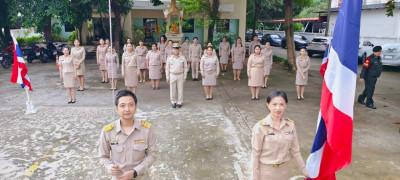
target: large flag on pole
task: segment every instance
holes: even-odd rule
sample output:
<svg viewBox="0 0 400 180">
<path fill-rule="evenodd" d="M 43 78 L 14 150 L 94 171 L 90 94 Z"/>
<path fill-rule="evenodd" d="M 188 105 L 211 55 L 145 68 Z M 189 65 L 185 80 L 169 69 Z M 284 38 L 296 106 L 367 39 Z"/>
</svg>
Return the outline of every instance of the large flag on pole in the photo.
<svg viewBox="0 0 400 180">
<path fill-rule="evenodd" d="M 20 84 L 23 89 L 26 85 L 30 89 L 28 90 L 33 91 L 28 74 L 28 70 L 25 64 L 24 58 L 17 41 L 12 34 L 13 41 L 14 53 L 14 62 L 13 69 L 10 82 Z"/>
<path fill-rule="evenodd" d="M 311 178 L 316 179 L 336 179 L 335 172 L 347 166 L 351 163 L 353 123 L 353 111 L 355 91 L 357 77 L 358 51 L 360 28 L 360 22 L 362 6 L 362 0 L 344 0 L 341 5 L 336 22 L 332 41 L 329 52 L 327 64 L 324 75 L 320 106 L 320 112 L 318 122 L 316 135 L 310 156 L 307 160 L 306 166 Z"/>
</svg>

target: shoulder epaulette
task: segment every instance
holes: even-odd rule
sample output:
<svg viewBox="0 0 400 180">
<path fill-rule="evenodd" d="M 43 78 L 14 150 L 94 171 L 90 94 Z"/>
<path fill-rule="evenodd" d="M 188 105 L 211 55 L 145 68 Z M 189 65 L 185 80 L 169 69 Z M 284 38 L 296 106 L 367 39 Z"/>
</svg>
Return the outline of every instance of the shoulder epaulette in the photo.
<svg viewBox="0 0 400 180">
<path fill-rule="evenodd" d="M 260 120 L 259 123 L 260 124 L 262 125 L 264 122 L 264 120 Z"/>
<path fill-rule="evenodd" d="M 294 122 L 295 121 L 289 118 L 285 118 L 290 122 Z"/>
<path fill-rule="evenodd" d="M 147 122 L 148 121 L 141 120 L 141 122 L 142 126 L 146 128 L 150 128 L 151 127 L 151 123 Z"/>
<path fill-rule="evenodd" d="M 109 124 L 104 127 L 104 130 L 107 132 L 113 129 L 114 127 L 114 122 L 113 122 Z"/>
</svg>

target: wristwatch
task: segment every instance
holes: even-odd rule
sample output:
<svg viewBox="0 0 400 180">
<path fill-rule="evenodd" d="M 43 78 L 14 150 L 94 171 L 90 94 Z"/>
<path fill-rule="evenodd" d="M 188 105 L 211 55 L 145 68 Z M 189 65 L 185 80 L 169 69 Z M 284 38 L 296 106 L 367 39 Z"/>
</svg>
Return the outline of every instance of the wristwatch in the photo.
<svg viewBox="0 0 400 180">
<path fill-rule="evenodd" d="M 137 177 L 137 173 L 133 168 L 134 174 L 134 178 L 136 178 Z"/>
</svg>

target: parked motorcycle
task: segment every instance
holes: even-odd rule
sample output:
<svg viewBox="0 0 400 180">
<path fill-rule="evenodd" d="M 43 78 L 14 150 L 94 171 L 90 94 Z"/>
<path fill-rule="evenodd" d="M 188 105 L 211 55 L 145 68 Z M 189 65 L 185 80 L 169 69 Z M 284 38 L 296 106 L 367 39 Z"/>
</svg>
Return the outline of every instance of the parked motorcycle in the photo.
<svg viewBox="0 0 400 180">
<path fill-rule="evenodd" d="M 9 52 L 5 51 L 4 52 L 0 52 L 0 64 L 4 67 L 2 68 L 8 69 L 11 65 L 12 63 L 13 65 L 13 54 L 12 56 Z"/>
<path fill-rule="evenodd" d="M 42 63 L 46 63 L 51 60 L 56 60 L 56 55 L 62 55 L 62 52 L 58 50 L 56 46 L 50 41 L 46 43 L 46 48 L 40 48 L 40 54 L 39 58 Z"/>
<path fill-rule="evenodd" d="M 33 44 L 30 44 L 26 46 L 21 47 L 22 53 L 23 51 L 24 58 L 28 63 L 32 63 L 33 60 L 39 58 L 40 56 L 40 51 L 41 51 L 39 47 L 35 44 L 31 43 Z"/>
</svg>

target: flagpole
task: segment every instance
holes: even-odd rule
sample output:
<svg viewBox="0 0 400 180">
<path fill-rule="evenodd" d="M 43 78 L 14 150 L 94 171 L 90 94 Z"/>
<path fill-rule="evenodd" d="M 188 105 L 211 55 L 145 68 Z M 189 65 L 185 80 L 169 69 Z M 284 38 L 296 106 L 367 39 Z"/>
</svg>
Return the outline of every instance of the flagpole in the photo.
<svg viewBox="0 0 400 180">
<path fill-rule="evenodd" d="M 109 4 L 109 20 L 110 36 L 111 53 L 111 56 L 113 56 L 113 44 L 112 27 L 112 22 L 111 5 L 111 0 L 108 0 Z M 115 101 L 115 87 L 113 87 L 114 85 L 114 70 L 113 61 L 111 61 L 111 83 L 113 88 L 112 91 L 112 105 Z M 115 120 L 115 113 L 113 113 L 113 120 Z M 119 62 L 119 57 L 117 55 L 118 59 L 117 59 Z"/>
</svg>

